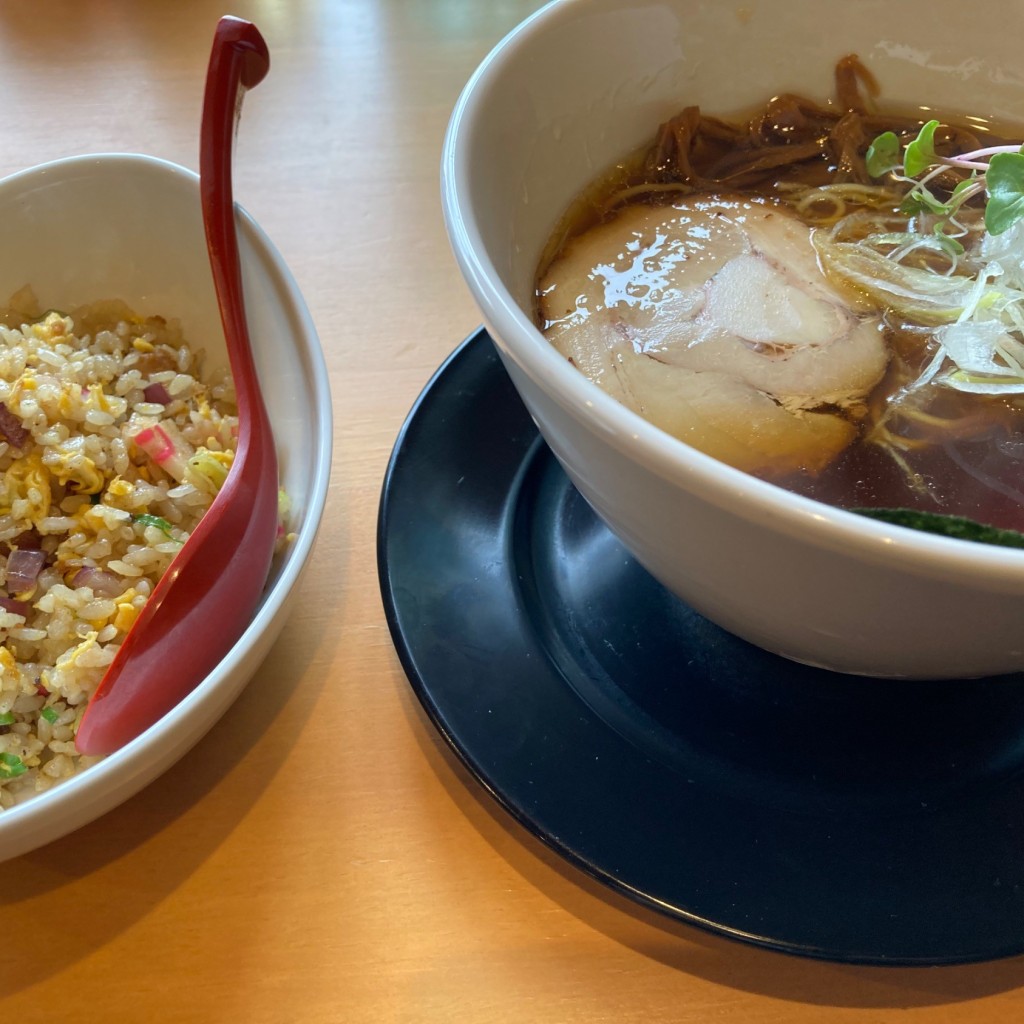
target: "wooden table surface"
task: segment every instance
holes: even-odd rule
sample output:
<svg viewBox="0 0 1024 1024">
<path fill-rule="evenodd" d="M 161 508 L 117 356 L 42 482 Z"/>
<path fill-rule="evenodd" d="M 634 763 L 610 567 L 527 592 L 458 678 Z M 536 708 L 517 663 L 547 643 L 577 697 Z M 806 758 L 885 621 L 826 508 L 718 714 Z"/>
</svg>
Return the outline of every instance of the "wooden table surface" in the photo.
<svg viewBox="0 0 1024 1024">
<path fill-rule="evenodd" d="M 394 438 L 422 385 L 448 352 L 478 324 L 478 315 L 450 255 L 439 209 L 438 165 L 443 132 L 458 91 L 486 50 L 538 4 L 531 0 L 241 0 L 229 11 L 257 22 L 272 49 L 272 74 L 246 101 L 238 149 L 236 196 L 262 224 L 292 267 L 318 326 L 330 372 L 336 415 L 334 472 L 326 519 L 288 629 L 233 709 L 178 767 L 99 821 L 0 868 L 0 1018 L 5 1024 L 52 1021 L 374 1022 L 757 1022 L 1016 1022 L 1024 1013 L 1023 960 L 941 969 L 860 968 L 802 960 L 741 945 L 636 909 L 561 862 L 495 807 L 447 751 L 421 712 L 393 651 L 378 592 L 374 523 L 382 478 Z M 209 43 L 223 4 L 207 0 L 5 0 L 0 5 L 0 174 L 78 152 L 140 151 L 196 168 L 198 122 Z"/>
</svg>

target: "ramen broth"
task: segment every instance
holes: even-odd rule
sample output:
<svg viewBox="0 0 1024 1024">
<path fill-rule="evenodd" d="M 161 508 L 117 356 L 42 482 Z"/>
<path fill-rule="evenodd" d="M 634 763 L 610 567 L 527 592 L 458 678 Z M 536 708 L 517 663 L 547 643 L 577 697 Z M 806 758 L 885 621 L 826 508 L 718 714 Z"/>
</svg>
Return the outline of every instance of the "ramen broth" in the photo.
<svg viewBox="0 0 1024 1024">
<path fill-rule="evenodd" d="M 966 295 L 987 244 L 980 201 L 964 205 L 949 227 L 936 228 L 928 211 L 906 213 L 907 182 L 867 173 L 867 145 L 882 131 L 894 131 L 903 143 L 921 130 L 922 119 L 874 112 L 870 96 L 877 86 L 853 56 L 836 68 L 836 99 L 825 106 L 796 96 L 775 97 L 753 115 L 729 123 L 688 108 L 661 127 L 652 143 L 585 191 L 562 221 L 538 267 L 537 319 L 554 346 L 608 393 L 677 437 L 730 464 L 804 495 L 846 508 L 910 508 L 959 516 L 1024 531 L 1024 380 L 1015 392 L 1003 362 L 992 363 L 996 378 L 972 376 L 944 358 L 943 338 L 955 357 L 954 333 L 942 333 L 957 317 L 926 298 L 912 316 L 887 301 L 890 285 L 861 286 L 860 267 L 882 261 L 882 279 L 893 261 L 931 294 L 928 274 L 961 283 Z M 939 153 L 968 153 L 1000 142 L 972 127 L 941 125 L 934 144 Z M 958 179 L 938 174 L 934 187 L 951 195 Z M 954 244 L 939 235 L 965 230 Z"/>
</svg>

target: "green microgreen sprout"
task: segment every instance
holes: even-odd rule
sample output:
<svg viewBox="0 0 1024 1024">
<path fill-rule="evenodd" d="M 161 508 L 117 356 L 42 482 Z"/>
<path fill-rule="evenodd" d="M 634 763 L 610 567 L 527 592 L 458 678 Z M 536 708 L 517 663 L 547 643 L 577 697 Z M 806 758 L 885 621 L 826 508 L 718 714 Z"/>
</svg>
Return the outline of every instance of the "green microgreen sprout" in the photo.
<svg viewBox="0 0 1024 1024">
<path fill-rule="evenodd" d="M 1017 145 L 986 147 L 952 157 L 938 155 L 935 148 L 935 134 L 940 122 L 931 119 L 920 130 L 917 136 L 903 148 L 894 132 L 887 131 L 875 138 L 866 152 L 866 168 L 872 177 L 879 178 L 891 173 L 899 180 L 911 182 L 912 186 L 901 206 L 901 212 L 909 216 L 919 213 L 930 213 L 957 227 L 956 214 L 967 201 L 977 195 L 986 193 L 985 226 L 990 235 L 1000 235 L 1024 217 L 1024 147 Z M 967 172 L 968 176 L 958 183 L 948 200 L 942 200 L 931 191 L 929 183 L 950 168 Z M 943 228 L 940 241 L 955 241 Z"/>
</svg>

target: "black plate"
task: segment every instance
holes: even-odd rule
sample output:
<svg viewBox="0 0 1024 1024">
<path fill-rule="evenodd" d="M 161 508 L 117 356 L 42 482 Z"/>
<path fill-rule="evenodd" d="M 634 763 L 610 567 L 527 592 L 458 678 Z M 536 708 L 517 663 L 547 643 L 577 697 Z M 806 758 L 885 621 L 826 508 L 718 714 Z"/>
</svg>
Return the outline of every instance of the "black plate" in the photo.
<svg viewBox="0 0 1024 1024">
<path fill-rule="evenodd" d="M 965 682 L 883 682 L 840 676 L 796 665 L 761 651 L 713 626 L 663 589 L 630 557 L 577 493 L 539 437 L 483 331 L 462 344 L 426 387 L 398 439 L 385 482 L 378 526 L 379 573 L 389 624 L 403 666 L 431 719 L 475 776 L 529 830 L 587 873 L 650 908 L 730 936 L 784 951 L 850 962 L 925 964 L 989 959 L 1024 952 L 1024 677 Z"/>
</svg>

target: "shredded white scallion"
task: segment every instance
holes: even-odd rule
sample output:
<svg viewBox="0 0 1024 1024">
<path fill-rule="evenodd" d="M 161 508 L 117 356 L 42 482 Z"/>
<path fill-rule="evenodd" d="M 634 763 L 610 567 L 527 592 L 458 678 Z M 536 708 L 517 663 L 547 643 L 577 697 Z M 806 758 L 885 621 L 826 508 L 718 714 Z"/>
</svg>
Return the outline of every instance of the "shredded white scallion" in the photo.
<svg viewBox="0 0 1024 1024">
<path fill-rule="evenodd" d="M 965 231 L 954 244 L 930 231 L 926 219 L 910 224 L 919 230 L 865 232 L 863 212 L 814 231 L 814 242 L 823 267 L 830 275 L 864 295 L 868 301 L 916 324 L 936 327 L 937 352 L 915 381 L 902 390 L 906 395 L 928 383 L 975 394 L 1024 395 L 1024 221 L 993 237 L 977 225 Z"/>
</svg>

